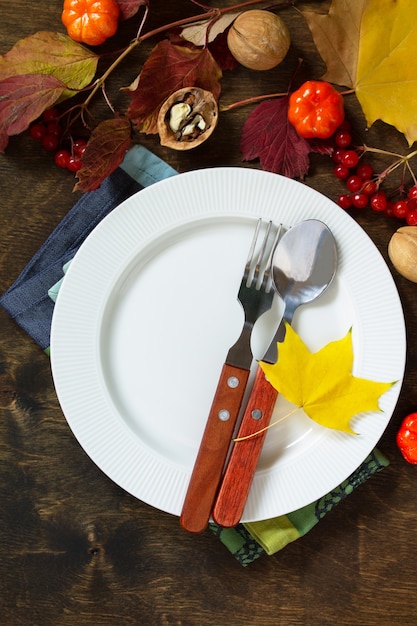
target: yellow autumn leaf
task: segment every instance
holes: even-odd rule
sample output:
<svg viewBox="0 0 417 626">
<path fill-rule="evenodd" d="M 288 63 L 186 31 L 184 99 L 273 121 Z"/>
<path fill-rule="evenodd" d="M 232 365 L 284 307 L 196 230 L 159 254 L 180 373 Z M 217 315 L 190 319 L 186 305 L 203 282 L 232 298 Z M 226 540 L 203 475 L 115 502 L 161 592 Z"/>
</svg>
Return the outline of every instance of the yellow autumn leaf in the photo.
<svg viewBox="0 0 417 626">
<path fill-rule="evenodd" d="M 279 358 L 275 364 L 259 363 L 270 383 L 285 399 L 299 407 L 314 421 L 325 427 L 340 430 L 354 434 L 350 426 L 351 418 L 362 412 L 379 410 L 378 398 L 389 389 L 393 383 L 376 382 L 352 376 L 353 355 L 352 336 L 349 331 L 343 339 L 329 343 L 316 353 L 312 353 L 293 329 L 287 323 L 285 341 L 279 345 Z"/>
<path fill-rule="evenodd" d="M 417 2 L 413 0 L 334 0 L 327 14 L 310 11 L 303 11 L 318 50 L 327 66 L 327 71 L 323 78 L 329 82 L 354 89 L 369 126 L 379 119 L 395 127 L 404 134 L 410 146 L 417 138 L 417 122 L 415 112 L 415 103 L 417 99 L 417 66 L 415 62 L 417 30 Z"/>
<path fill-rule="evenodd" d="M 417 139 L 417 122 L 415 110 L 417 99 L 417 66 L 415 61 L 417 32 L 417 3 L 413 0 L 371 0 L 365 9 L 362 19 L 360 42 L 355 90 L 369 125 L 378 119 L 392 125 L 405 135 L 410 146 Z"/>
</svg>

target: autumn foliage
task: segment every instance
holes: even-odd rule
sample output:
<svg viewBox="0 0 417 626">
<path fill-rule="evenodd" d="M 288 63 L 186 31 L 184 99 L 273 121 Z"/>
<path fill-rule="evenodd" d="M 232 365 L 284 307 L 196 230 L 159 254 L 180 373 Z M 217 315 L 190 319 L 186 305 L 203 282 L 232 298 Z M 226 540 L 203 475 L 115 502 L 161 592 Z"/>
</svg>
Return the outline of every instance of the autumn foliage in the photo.
<svg viewBox="0 0 417 626">
<path fill-rule="evenodd" d="M 83 163 L 76 188 L 81 191 L 96 188 L 107 175 L 119 165 L 125 152 L 140 133 L 156 134 L 158 113 L 164 101 L 178 89 L 194 86 L 212 92 L 218 102 L 221 98 L 221 83 L 226 71 L 233 71 L 237 64 L 227 47 L 227 32 L 236 17 L 243 11 L 261 3 L 254 0 L 233 7 L 205 9 L 203 13 L 143 33 L 147 16 L 152 7 L 152 0 L 118 0 L 120 29 L 124 20 L 138 15 L 139 30 L 135 39 L 111 61 L 102 75 L 97 76 L 99 53 L 74 41 L 62 33 L 39 32 L 17 42 L 14 47 L 0 58 L 0 152 L 5 152 L 11 136 L 22 133 L 49 107 L 58 104 L 68 133 L 75 120 L 83 122 L 91 138 L 82 159 Z M 394 126 L 403 133 L 410 145 L 417 139 L 417 126 L 412 104 L 417 98 L 417 67 L 414 61 L 417 9 L 415 0 L 363 0 L 333 0 L 329 10 L 327 1 L 313 11 L 301 8 L 301 14 L 308 24 L 318 51 L 326 63 L 327 71 L 322 79 L 357 96 L 369 125 L 378 119 Z M 295 67 L 293 84 L 289 85 L 287 94 L 274 94 L 252 108 L 242 129 L 241 148 L 243 160 L 259 160 L 261 168 L 301 179 L 308 173 L 311 152 L 331 152 L 329 143 L 302 138 L 289 122 L 287 113 L 289 92 L 298 88 Z M 157 35 L 158 40 L 139 72 L 124 89 L 128 103 L 125 111 L 115 111 L 106 94 L 106 80 L 133 50 Z M 88 110 L 94 98 L 101 93 L 109 106 L 109 119 L 93 121 Z M 232 108 L 218 103 L 222 115 L 231 115 Z M 294 1 L 279 5 L 291 7 Z M 72 98 L 77 95 L 77 103 L 73 104 Z"/>
</svg>

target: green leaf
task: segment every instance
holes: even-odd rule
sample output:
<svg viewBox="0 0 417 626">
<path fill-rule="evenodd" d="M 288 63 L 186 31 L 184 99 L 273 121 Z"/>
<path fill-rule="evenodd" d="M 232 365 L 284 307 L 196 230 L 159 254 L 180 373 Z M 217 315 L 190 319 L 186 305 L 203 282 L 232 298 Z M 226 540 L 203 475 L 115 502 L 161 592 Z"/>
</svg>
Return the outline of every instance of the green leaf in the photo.
<svg viewBox="0 0 417 626">
<path fill-rule="evenodd" d="M 75 42 L 67 36 L 59 33 L 41 31 L 18 41 L 11 50 L 0 58 L 0 81 L 15 76 L 31 74 L 41 74 L 53 76 L 62 82 L 68 89 L 62 97 L 70 97 L 78 91 L 90 84 L 95 74 L 99 57 L 90 50 Z"/>
<path fill-rule="evenodd" d="M 284 342 L 279 344 L 279 357 L 276 364 L 260 363 L 266 377 L 272 386 L 276 389 L 290 402 L 303 409 L 310 418 L 323 426 L 355 434 L 350 425 L 351 418 L 359 413 L 370 411 L 379 411 L 378 398 L 390 388 L 393 383 L 377 382 L 353 376 L 351 372 L 353 361 L 352 335 L 350 331 L 340 340 L 329 343 L 316 353 L 311 353 L 292 327 L 286 324 L 286 334 Z"/>
</svg>

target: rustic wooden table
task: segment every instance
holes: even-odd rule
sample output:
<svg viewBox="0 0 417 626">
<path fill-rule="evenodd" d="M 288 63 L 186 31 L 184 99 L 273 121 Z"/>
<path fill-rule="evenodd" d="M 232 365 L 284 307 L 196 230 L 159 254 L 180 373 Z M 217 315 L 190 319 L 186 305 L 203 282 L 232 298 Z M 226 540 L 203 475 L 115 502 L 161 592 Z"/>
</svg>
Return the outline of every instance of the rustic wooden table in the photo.
<svg viewBox="0 0 417 626">
<path fill-rule="evenodd" d="M 52 382 L 49 359 L 1 309 L 0 363 L 1 418 L 0 423 L 0 621 L 7 626 L 112 626 L 147 624 L 154 626 L 238 626 L 308 626 L 312 624 L 386 626 L 417 623 L 417 497 L 417 467 L 405 463 L 396 446 L 395 436 L 403 416 L 417 409 L 417 310 L 416 285 L 393 272 L 405 312 L 408 338 L 407 368 L 399 403 L 378 447 L 390 460 L 390 466 L 359 488 L 306 536 L 272 557 L 265 556 L 243 569 L 210 531 L 194 537 L 182 531 L 176 518 L 145 505 L 114 485 L 90 460 L 73 437 L 64 418 Z M 25 134 L 12 139 L 5 155 L 0 158 L 1 201 L 0 292 L 5 291 L 80 195 L 72 192 L 74 177 L 52 165 L 52 158 Z M 222 102 L 228 103 L 256 94 L 285 90 L 299 56 L 304 57 L 304 76 L 319 78 L 325 69 L 301 16 L 292 8 L 281 13 L 290 29 L 294 45 L 280 69 L 262 73 L 238 69 L 223 78 Z M 214 138 L 193 152 L 181 154 L 161 148 L 155 136 L 141 137 L 141 142 L 180 171 L 223 165 L 259 167 L 259 163 L 242 164 L 239 148 L 240 132 L 250 106 L 222 115 Z M 0 24 L 0 53 L 4 54 L 19 39 L 40 30 L 64 31 L 60 21 L 61 0 L 37 3 L 16 0 L 3 6 Z M 353 214 L 387 260 L 387 243 L 399 224 L 394 220 L 382 217 L 367 210 Z M 340 190 L 327 157 L 315 156 L 305 183 L 334 199 Z M 188 0 L 150 0 L 151 10 L 149 25 L 158 26 L 198 10 Z M 110 81 L 109 88 L 121 107 L 127 103 L 118 88 L 134 79 L 155 40 L 141 47 Z M 366 135 L 368 144 L 405 151 L 405 140 L 393 129 L 378 122 Z M 353 96 L 347 100 L 347 109 L 356 129 L 364 135 L 365 122 Z M 133 18 L 116 37 L 120 46 L 135 35 L 136 22 Z"/>
</svg>

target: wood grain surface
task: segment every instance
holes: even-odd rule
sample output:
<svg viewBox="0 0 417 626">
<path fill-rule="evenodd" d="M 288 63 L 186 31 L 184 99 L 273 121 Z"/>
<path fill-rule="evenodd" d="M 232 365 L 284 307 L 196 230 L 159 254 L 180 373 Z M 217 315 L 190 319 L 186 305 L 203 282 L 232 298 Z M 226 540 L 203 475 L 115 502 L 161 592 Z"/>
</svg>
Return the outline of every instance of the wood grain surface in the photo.
<svg viewBox="0 0 417 626">
<path fill-rule="evenodd" d="M 154 509 L 132 497 L 110 481 L 85 454 L 72 435 L 60 409 L 51 376 L 49 360 L 30 338 L 0 309 L 0 622 L 6 626 L 239 626 L 281 626 L 346 625 L 387 626 L 417 623 L 417 467 L 405 463 L 395 445 L 395 434 L 404 415 L 417 409 L 417 286 L 392 271 L 404 306 L 408 337 L 407 371 L 397 409 L 378 446 L 391 462 L 389 467 L 359 488 L 304 537 L 270 558 L 265 556 L 243 569 L 209 530 L 197 537 L 183 532 L 177 518 Z M 72 192 L 73 176 L 59 169 L 26 134 L 12 139 L 5 155 L 0 155 L 0 292 L 10 285 L 49 234 L 80 196 Z M 324 69 L 302 17 L 292 8 L 281 12 L 294 41 L 288 56 L 279 69 L 261 73 L 240 68 L 224 75 L 221 99 L 224 105 L 256 94 L 285 91 L 299 57 L 305 58 L 300 77 L 320 77 Z M 260 168 L 258 163 L 242 164 L 239 143 L 242 126 L 252 107 L 244 107 L 222 115 L 213 138 L 192 152 L 180 153 L 161 148 L 155 136 L 141 136 L 141 142 L 182 172 L 196 168 L 229 165 Z M 64 31 L 60 19 L 62 2 L 1 1 L 0 53 L 5 54 L 18 39 L 41 30 Z M 378 122 L 368 131 L 354 97 L 347 100 L 348 115 L 369 143 L 403 152 L 407 147 L 403 137 L 393 129 Z M 108 83 L 109 94 L 118 107 L 126 107 L 126 96 L 118 89 L 134 79 L 156 39 L 137 50 Z M 398 223 L 365 210 L 354 215 L 387 260 L 387 244 Z M 199 11 L 189 0 L 150 0 L 150 28 Z M 340 189 L 327 159 L 315 156 L 306 183 L 334 199 Z M 121 47 L 136 33 L 137 19 L 131 19 L 105 49 Z M 94 111 L 99 116 L 106 106 L 98 102 Z"/>
</svg>

